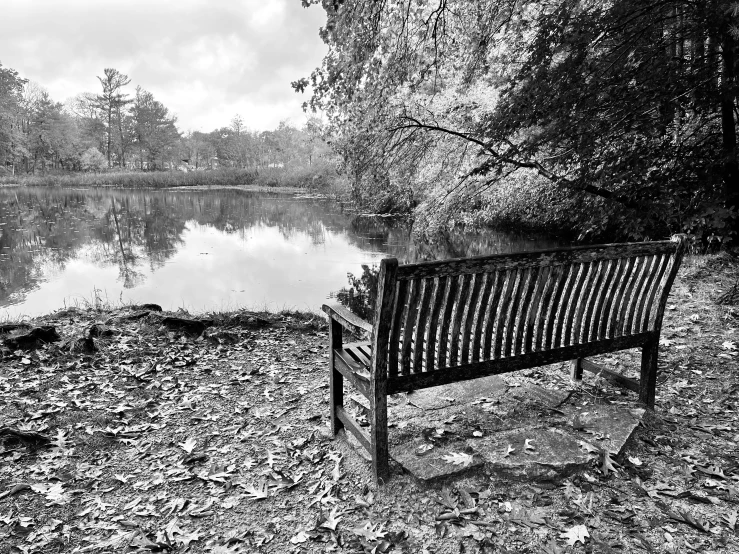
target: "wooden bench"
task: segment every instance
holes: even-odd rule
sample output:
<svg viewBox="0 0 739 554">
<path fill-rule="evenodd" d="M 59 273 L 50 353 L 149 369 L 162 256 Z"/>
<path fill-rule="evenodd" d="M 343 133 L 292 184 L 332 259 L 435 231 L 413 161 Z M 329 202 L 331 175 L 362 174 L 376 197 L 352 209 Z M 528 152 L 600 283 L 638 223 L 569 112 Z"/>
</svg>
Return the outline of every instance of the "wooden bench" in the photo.
<svg viewBox="0 0 739 554">
<path fill-rule="evenodd" d="M 659 336 L 667 298 L 685 251 L 685 237 L 677 236 L 670 241 L 602 245 L 399 265 L 396 259 L 381 260 L 375 318 L 373 326 L 340 305 L 322 306 L 330 319 L 330 395 L 331 427 L 334 435 L 342 428 L 348 429 L 372 456 L 373 476 L 378 483 L 389 477 L 387 410 L 387 395 L 571 360 L 572 379 L 581 380 L 583 369 L 596 372 L 639 394 L 639 400 L 650 408 L 654 406 Z M 582 358 L 636 347 L 642 348 L 641 374 L 638 381 L 600 367 Z M 344 377 L 368 400 L 369 432 L 362 428 L 344 408 Z M 370 332 L 370 341 L 342 344 L 342 328 Z"/>
</svg>

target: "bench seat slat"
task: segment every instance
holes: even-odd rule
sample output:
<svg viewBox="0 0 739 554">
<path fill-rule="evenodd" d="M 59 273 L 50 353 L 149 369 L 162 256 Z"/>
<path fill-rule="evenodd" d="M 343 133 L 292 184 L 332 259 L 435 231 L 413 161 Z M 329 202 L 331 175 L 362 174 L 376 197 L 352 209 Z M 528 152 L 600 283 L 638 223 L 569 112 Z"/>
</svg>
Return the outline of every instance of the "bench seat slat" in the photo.
<svg viewBox="0 0 739 554">
<path fill-rule="evenodd" d="M 355 386 L 364 396 L 369 398 L 369 390 L 370 374 L 367 368 L 359 363 L 350 356 L 346 350 L 341 349 L 337 349 L 333 352 L 335 368 Z"/>
</svg>

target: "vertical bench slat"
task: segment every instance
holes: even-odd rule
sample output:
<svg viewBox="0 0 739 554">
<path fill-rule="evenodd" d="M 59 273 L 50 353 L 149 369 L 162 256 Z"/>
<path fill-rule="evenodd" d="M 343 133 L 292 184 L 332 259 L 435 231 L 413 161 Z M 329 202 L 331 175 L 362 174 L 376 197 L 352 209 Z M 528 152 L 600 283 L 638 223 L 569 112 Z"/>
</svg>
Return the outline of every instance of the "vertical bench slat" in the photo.
<svg viewBox="0 0 739 554">
<path fill-rule="evenodd" d="M 443 305 L 445 296 L 447 292 L 449 281 L 448 277 L 441 277 L 436 279 L 436 285 L 434 290 L 431 314 L 426 352 L 426 371 L 432 371 L 437 368 L 435 364 L 436 358 L 436 352 L 438 345 L 438 330 L 439 318 Z"/>
<path fill-rule="evenodd" d="M 388 374 L 391 378 L 397 376 L 399 368 L 399 355 L 400 339 L 402 331 L 402 324 L 404 312 L 407 306 L 407 299 L 408 281 L 397 281 L 395 296 L 392 318 L 393 318 L 388 349 Z"/>
<path fill-rule="evenodd" d="M 449 365 L 447 362 L 448 356 L 448 335 L 451 317 L 453 312 L 454 306 L 458 291 L 458 281 L 457 277 L 449 277 L 449 285 L 444 300 L 444 304 L 441 317 L 442 323 L 438 338 L 439 351 L 438 362 L 438 367 L 445 367 Z"/>
<path fill-rule="evenodd" d="M 625 270 L 628 264 L 628 258 L 620 258 L 617 262 L 613 272 L 612 277 L 602 303 L 596 315 L 591 334 L 591 340 L 602 340 L 607 338 L 607 330 L 617 293 L 625 278 Z"/>
<path fill-rule="evenodd" d="M 461 347 L 466 338 L 461 334 L 464 315 L 469 303 L 469 297 L 471 290 L 472 275 L 467 274 L 459 277 L 461 284 L 460 293 L 456 302 L 453 317 L 453 321 L 450 332 L 449 339 L 449 366 L 453 367 L 461 363 L 460 356 Z"/>
<path fill-rule="evenodd" d="M 484 278 L 484 274 L 480 273 L 473 276 L 473 284 L 468 303 L 463 327 L 461 332 L 463 337 L 462 350 L 460 361 L 463 363 L 469 363 L 472 361 L 470 355 L 470 350 L 474 348 L 474 343 L 475 331 L 474 327 L 476 323 L 479 325 L 479 319 L 477 316 L 480 300 L 480 295 Z"/>
<path fill-rule="evenodd" d="M 575 294 L 582 286 L 590 268 L 588 263 L 577 263 L 572 269 L 561 299 L 560 305 L 557 310 L 557 319 L 555 323 L 554 335 L 551 345 L 552 348 L 563 346 L 567 334 L 568 320 L 571 313 L 574 319 L 574 313 L 572 309 L 574 301 L 570 299 L 575 298 Z"/>
<path fill-rule="evenodd" d="M 654 300 L 670 261 L 670 256 L 666 255 L 661 255 L 659 262 L 658 269 L 650 283 L 649 288 L 645 291 L 645 295 L 643 301 L 640 305 L 639 316 L 635 324 L 635 332 L 644 332 L 648 330 L 649 316 Z"/>
<path fill-rule="evenodd" d="M 581 299 L 578 303 L 577 308 L 577 313 L 572 331 L 571 345 L 583 344 L 583 327 L 589 313 L 591 313 L 592 305 L 593 300 L 606 272 L 608 260 L 594 262 L 595 266 L 592 275 L 588 280 Z"/>
<path fill-rule="evenodd" d="M 669 293 L 676 277 L 686 248 L 686 241 L 684 236 L 673 236 L 671 241 L 677 243 L 676 249 L 674 255 L 672 255 L 668 271 L 660 292 L 660 295 L 658 299 L 650 322 L 651 328 L 659 333 L 661 329 L 663 316 L 665 311 Z"/>
<path fill-rule="evenodd" d="M 567 309 L 567 313 L 564 326 L 564 331 L 561 343 L 555 346 L 566 346 L 571 344 L 571 340 L 573 328 L 576 324 L 576 318 L 579 307 L 584 304 L 581 298 L 583 288 L 593 277 L 597 270 L 597 262 L 589 262 L 584 265 L 581 272 L 579 272 L 573 288 L 567 293 L 571 293 L 563 307 Z"/>
<path fill-rule="evenodd" d="M 494 274 L 494 282 L 491 291 L 489 305 L 485 313 L 485 328 L 483 338 L 482 353 L 481 357 L 483 361 L 492 359 L 491 353 L 493 352 L 493 340 L 495 327 L 501 301 L 506 285 L 507 278 L 510 272 L 504 271 L 496 271 Z"/>
<path fill-rule="evenodd" d="M 563 297 L 569 283 L 574 280 L 579 269 L 578 265 L 568 265 L 563 268 L 559 266 L 562 270 L 555 290 L 550 299 L 547 315 L 546 332 L 543 337 L 544 343 L 543 350 L 547 350 L 556 344 L 555 339 L 560 336 L 562 327 L 561 324 L 564 318 L 563 312 L 565 311 Z"/>
<path fill-rule="evenodd" d="M 522 353 L 527 353 L 535 350 L 533 343 L 535 335 L 536 327 L 541 325 L 540 313 L 544 303 L 543 300 L 544 289 L 550 284 L 551 267 L 547 266 L 541 268 L 537 268 L 537 276 L 533 290 L 533 294 L 529 303 L 528 313 L 525 317 L 526 324 L 524 337 L 521 350 Z"/>
<path fill-rule="evenodd" d="M 534 267 L 529 270 L 529 277 L 522 291 L 521 300 L 517 308 L 516 327 L 512 347 L 512 351 L 514 355 L 522 353 L 523 346 L 525 337 L 528 330 L 529 317 L 529 313 L 536 290 L 538 286 L 541 269 L 540 267 Z"/>
<path fill-rule="evenodd" d="M 547 323 L 552 297 L 556 291 L 559 282 L 562 276 L 563 269 L 561 265 L 557 265 L 549 268 L 549 270 L 541 296 L 537 312 L 535 316 L 537 320 L 536 325 L 536 331 L 532 338 L 531 351 L 540 351 L 543 347 L 543 342 L 544 332 Z"/>
<path fill-rule="evenodd" d="M 496 311 L 492 316 L 494 320 L 495 330 L 495 339 L 491 358 L 496 359 L 500 358 L 504 339 L 505 324 L 505 320 L 511 301 L 511 297 L 520 277 L 521 270 L 517 269 L 506 271 L 506 284 Z"/>
<path fill-rule="evenodd" d="M 611 297 L 606 306 L 604 315 L 601 323 L 600 338 L 613 338 L 615 330 L 615 323 L 618 317 L 618 312 L 623 294 L 628 282 L 631 277 L 635 260 L 633 257 L 623 259 L 621 265 Z"/>
<path fill-rule="evenodd" d="M 625 326 L 628 318 L 628 311 L 631 305 L 633 291 L 637 284 L 647 264 L 646 258 L 642 256 L 632 258 L 634 262 L 628 281 L 627 285 L 622 296 L 622 300 L 615 310 L 617 316 L 612 333 L 614 337 L 620 337 L 624 335 Z"/>
<path fill-rule="evenodd" d="M 491 293 L 497 274 L 497 273 L 485 273 L 483 277 L 484 281 L 481 297 L 477 313 L 477 324 L 475 328 L 474 338 L 472 348 L 472 361 L 476 362 L 481 359 L 483 346 L 484 332 L 488 320 L 487 316 L 489 312 Z"/>
<path fill-rule="evenodd" d="M 602 317 L 604 306 L 608 300 L 608 296 L 611 291 L 614 279 L 619 267 L 621 259 L 607 261 L 604 270 L 604 274 L 597 291 L 593 296 L 593 300 L 587 314 L 583 328 L 582 335 L 582 342 L 586 343 L 597 339 L 597 334 L 600 327 L 600 318 Z"/>
<path fill-rule="evenodd" d="M 645 331 L 656 330 L 661 327 L 661 317 L 659 314 L 660 309 L 665 310 L 662 306 L 663 301 L 666 306 L 665 288 L 669 291 L 676 275 L 676 263 L 679 267 L 683 252 L 681 251 L 674 256 L 668 257 L 668 259 L 665 273 L 659 284 L 654 298 L 650 300 L 650 306 L 648 310 L 648 317 L 645 326 Z M 660 318 L 659 327 L 657 324 L 657 318 Z"/>
<path fill-rule="evenodd" d="M 516 284 L 510 307 L 507 311 L 507 315 L 505 319 L 505 340 L 502 353 L 505 357 L 513 355 L 512 350 L 515 330 L 518 324 L 521 299 L 524 289 L 530 278 L 531 268 L 525 268 L 517 272 Z"/>
<path fill-rule="evenodd" d="M 425 348 L 428 348 L 427 336 L 430 311 L 431 306 L 430 302 L 433 290 L 435 284 L 433 279 L 426 278 L 422 281 L 423 285 L 417 319 L 415 325 L 415 332 L 413 356 L 412 367 L 418 373 L 423 372 Z"/>
<path fill-rule="evenodd" d="M 625 321 L 623 327 L 623 335 L 628 335 L 632 333 L 633 325 L 638 309 L 638 305 L 649 277 L 656 262 L 656 256 L 647 256 L 644 260 L 643 268 L 630 293 L 629 298 L 629 303 Z"/>
<path fill-rule="evenodd" d="M 408 306 L 405 314 L 403 328 L 403 338 L 401 354 L 400 368 L 402 375 L 407 375 L 411 373 L 411 358 L 414 345 L 413 339 L 416 321 L 416 317 L 419 307 L 418 300 L 420 296 L 420 289 L 422 285 L 422 280 L 418 279 L 409 281 L 409 297 Z"/>
</svg>

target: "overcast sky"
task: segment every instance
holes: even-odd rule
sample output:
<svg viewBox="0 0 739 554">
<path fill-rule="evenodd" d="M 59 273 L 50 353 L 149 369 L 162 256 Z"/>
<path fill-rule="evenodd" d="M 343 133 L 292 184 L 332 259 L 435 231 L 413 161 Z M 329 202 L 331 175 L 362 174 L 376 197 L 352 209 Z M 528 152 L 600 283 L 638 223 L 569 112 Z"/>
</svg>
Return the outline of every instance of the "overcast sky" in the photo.
<svg viewBox="0 0 739 554">
<path fill-rule="evenodd" d="M 317 34 L 325 21 L 325 14 L 319 6 L 303 9 L 300 0 L 125 0 L 119 3 L 108 0 L 0 0 L 0 64 L 18 71 L 21 76 L 36 82 L 48 91 L 54 100 L 62 102 L 81 92 L 100 92 L 101 86 L 96 76 L 102 76 L 104 68 L 112 67 L 129 76 L 131 83 L 127 88 L 132 95 L 137 85 L 147 90 L 178 116 L 178 128 L 182 131 L 194 130 L 209 131 L 228 124 L 237 113 L 243 117 L 248 128 L 255 130 L 273 129 L 284 119 L 300 127 L 307 120 L 300 107 L 307 96 L 294 93 L 289 82 L 308 75 L 320 62 L 327 49 Z"/>
</svg>

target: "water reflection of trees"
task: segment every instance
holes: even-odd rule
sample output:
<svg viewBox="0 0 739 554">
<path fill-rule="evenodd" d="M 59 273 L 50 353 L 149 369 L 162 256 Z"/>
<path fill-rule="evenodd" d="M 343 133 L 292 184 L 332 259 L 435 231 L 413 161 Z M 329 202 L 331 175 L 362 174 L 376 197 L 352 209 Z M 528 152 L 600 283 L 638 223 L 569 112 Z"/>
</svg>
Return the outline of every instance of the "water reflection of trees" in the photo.
<svg viewBox="0 0 739 554">
<path fill-rule="evenodd" d="M 412 240 L 410 226 L 405 222 L 386 219 L 350 218 L 334 203 L 318 199 L 302 199 L 280 194 L 250 193 L 234 190 L 192 191 L 157 191 L 97 189 L 80 191 L 60 189 L 2 189 L 0 193 L 0 306 L 18 301 L 48 273 L 61 272 L 72 259 L 84 257 L 99 266 L 112 265 L 119 268 L 119 279 L 127 289 L 142 283 L 146 269 L 152 272 L 164 265 L 184 245 L 184 234 L 190 221 L 228 233 L 238 233 L 247 241 L 252 228 L 276 228 L 287 241 L 308 238 L 313 245 L 324 244 L 330 234 L 339 234 L 356 247 L 397 257 L 403 262 L 466 256 L 523 249 L 531 243 L 524 238 L 518 242 L 509 235 L 490 233 L 451 235 L 433 244 Z"/>
</svg>

